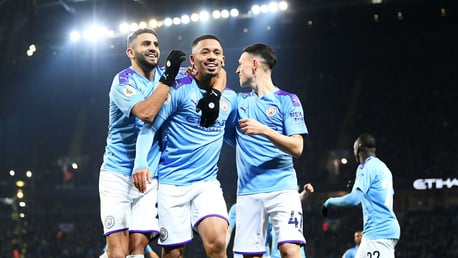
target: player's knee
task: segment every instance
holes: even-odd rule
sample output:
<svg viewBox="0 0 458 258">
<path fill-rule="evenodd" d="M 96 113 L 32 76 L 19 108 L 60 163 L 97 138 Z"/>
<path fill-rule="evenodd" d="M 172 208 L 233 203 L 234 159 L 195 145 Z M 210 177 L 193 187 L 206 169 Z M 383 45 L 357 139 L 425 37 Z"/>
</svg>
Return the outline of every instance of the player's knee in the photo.
<svg viewBox="0 0 458 258">
<path fill-rule="evenodd" d="M 220 237 L 222 236 L 218 235 L 208 239 L 204 242 L 204 246 L 207 254 L 210 257 L 219 257 L 220 254 L 225 254 L 226 250 L 226 241 L 225 237 Z"/>
<path fill-rule="evenodd" d="M 279 247 L 281 255 L 282 258 L 296 258 L 301 257 L 300 252 L 300 246 L 296 244 L 285 243 L 287 244 L 283 244 Z"/>
</svg>

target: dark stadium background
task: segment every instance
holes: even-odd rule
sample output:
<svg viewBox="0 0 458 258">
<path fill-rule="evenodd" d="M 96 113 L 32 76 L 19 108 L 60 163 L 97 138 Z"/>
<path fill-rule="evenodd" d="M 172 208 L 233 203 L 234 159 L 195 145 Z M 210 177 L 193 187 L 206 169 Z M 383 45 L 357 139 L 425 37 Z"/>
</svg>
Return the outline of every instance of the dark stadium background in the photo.
<svg viewBox="0 0 458 258">
<path fill-rule="evenodd" d="M 387 0 L 375 6 L 368 1 L 346 0 L 292 0 L 286 13 L 249 18 L 157 28 L 162 54 L 161 65 L 170 48 L 180 48 L 189 53 L 191 40 L 202 33 L 212 33 L 220 37 L 224 46 L 229 87 L 240 90 L 235 72 L 241 48 L 251 43 L 262 42 L 272 45 L 278 53 L 278 64 L 273 73 L 274 81 L 280 88 L 298 94 L 302 102 L 309 132 L 302 157 L 295 160 L 299 186 L 311 181 L 316 191 L 304 204 L 304 233 L 307 240 L 306 253 L 309 258 L 337 258 L 353 244 L 353 232 L 362 227 L 361 207 L 332 209 L 327 219 L 320 217 L 320 206 L 327 196 L 346 193 L 348 181 L 353 179 L 356 165 L 352 152 L 353 141 L 362 131 L 374 134 L 378 141 L 377 155 L 392 169 L 395 186 L 395 210 L 401 224 L 401 239 L 396 249 L 396 257 L 458 257 L 457 227 L 458 187 L 457 123 L 458 47 L 458 5 L 455 1 L 421 0 Z M 235 7 L 247 10 L 251 4 L 266 2 L 225 0 L 214 1 L 80 0 L 2 0 L 0 6 L 0 198 L 0 257 L 13 257 L 14 248 L 28 257 L 98 257 L 104 244 L 99 216 L 98 189 L 98 171 L 104 149 L 108 118 L 108 91 L 114 74 L 129 65 L 125 51 L 125 38 L 116 38 L 105 44 L 70 44 L 67 39 L 69 28 L 85 19 L 102 19 L 115 23 L 122 19 L 141 19 L 153 16 L 172 16 L 204 6 L 212 8 Z M 219 178 L 229 207 L 235 201 L 236 175 L 233 150 L 225 145 L 221 154 Z M 429 180 L 425 190 L 415 190 L 413 182 L 419 179 L 451 180 L 450 188 Z M 195 241 L 187 248 L 186 257 L 204 257 L 197 235 Z M 22 189 L 27 207 L 20 207 L 15 197 L 18 189 L 14 182 L 22 178 L 26 184 Z M 31 42 L 37 45 L 36 54 L 28 58 L 25 53 Z M 64 165 L 79 162 L 76 171 Z M 28 169 L 33 172 L 32 179 L 23 176 Z M 341 163 L 341 158 L 348 158 L 348 164 Z M 10 170 L 16 171 L 15 178 L 9 175 Z"/>
</svg>

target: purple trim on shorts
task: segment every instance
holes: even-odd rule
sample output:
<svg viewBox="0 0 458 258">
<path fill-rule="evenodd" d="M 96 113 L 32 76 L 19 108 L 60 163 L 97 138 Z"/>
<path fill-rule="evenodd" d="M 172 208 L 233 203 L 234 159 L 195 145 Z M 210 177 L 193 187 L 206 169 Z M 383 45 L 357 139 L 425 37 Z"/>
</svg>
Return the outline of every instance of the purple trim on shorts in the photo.
<svg viewBox="0 0 458 258">
<path fill-rule="evenodd" d="M 157 230 L 129 230 L 129 233 L 153 233 L 157 234 L 160 232 Z"/>
<path fill-rule="evenodd" d="M 128 228 L 122 228 L 124 229 L 113 230 L 115 231 L 110 231 L 104 234 L 104 236 L 107 236 L 111 234 L 119 232 L 128 230 Z"/>
<path fill-rule="evenodd" d="M 194 226 L 192 227 L 197 228 L 197 225 L 203 220 L 209 217 L 218 217 L 224 219 L 227 223 L 228 221 L 229 223 L 228 218 L 225 217 L 220 215 L 221 214 L 209 214 L 203 217 L 198 220 L 197 221 L 194 225 Z"/>
<path fill-rule="evenodd" d="M 233 253 L 241 255 L 250 255 L 254 256 L 263 255 L 267 252 L 263 251 L 265 252 L 243 252 L 233 251 Z"/>
<path fill-rule="evenodd" d="M 286 240 L 284 241 L 278 242 L 278 245 L 288 243 L 295 244 L 299 244 L 300 246 L 304 246 L 306 244 L 306 240 L 304 243 L 304 241 L 292 240 Z"/>
<path fill-rule="evenodd" d="M 182 246 L 188 244 L 192 242 L 192 239 L 179 243 L 173 244 L 169 244 L 169 245 L 157 243 L 159 245 L 157 246 L 166 247 L 171 247 Z"/>
</svg>

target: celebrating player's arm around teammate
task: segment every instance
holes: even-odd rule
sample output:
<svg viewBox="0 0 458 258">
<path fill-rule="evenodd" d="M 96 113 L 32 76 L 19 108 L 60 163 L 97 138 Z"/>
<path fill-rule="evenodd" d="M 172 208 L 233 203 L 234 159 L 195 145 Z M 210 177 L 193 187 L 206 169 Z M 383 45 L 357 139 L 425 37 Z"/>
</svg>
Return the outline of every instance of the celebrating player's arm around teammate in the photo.
<svg viewBox="0 0 458 258">
<path fill-rule="evenodd" d="M 392 174 L 386 164 L 376 157 L 376 141 L 374 137 L 367 133 L 362 133 L 355 141 L 353 146 L 355 158 L 359 164 L 356 171 L 356 178 L 351 192 L 341 197 L 332 197 L 326 200 L 322 208 L 323 216 L 327 216 L 329 207 L 336 206 L 349 206 L 362 205 L 363 219 L 363 234 L 361 242 L 356 254 L 356 258 L 369 257 L 374 257 L 395 258 L 395 247 L 400 237 L 400 227 L 393 209 L 393 196 L 394 194 Z"/>
<path fill-rule="evenodd" d="M 177 71 L 167 68 L 164 73 L 157 67 L 160 54 L 159 44 L 156 31 L 145 28 L 136 31 L 128 36 L 126 53 L 131 62 L 131 66 L 121 71 L 114 76 L 109 94 L 109 120 L 107 140 L 99 177 L 100 213 L 107 244 L 106 252 L 100 257 L 143 257 L 144 251 L 152 236 L 158 233 L 158 223 L 156 218 L 157 184 L 156 176 L 144 174 L 138 176 L 149 179 L 149 183 L 142 192 L 133 187 L 132 172 L 135 154 L 135 144 L 141 125 L 145 122 L 152 122 L 164 102 L 171 85 L 168 80 L 164 82 L 164 77 L 173 78 Z M 172 51 L 168 57 L 174 57 L 172 61 L 174 67 L 179 67 L 184 58 L 184 54 L 180 51 Z"/>
<path fill-rule="evenodd" d="M 226 79 L 226 73 L 222 67 L 224 62 L 223 46 L 217 36 L 205 34 L 193 40 L 190 61 L 195 70 L 193 74 L 176 78 L 176 86 L 172 87 L 169 97 L 158 114 L 154 122 L 143 126 L 137 141 L 137 154 L 135 160 L 135 171 L 146 167 L 147 154 L 154 137 L 161 137 L 161 145 L 162 153 L 158 168 L 158 208 L 160 231 L 159 245 L 163 246 L 163 257 L 168 258 L 183 257 L 185 246 L 192 241 L 194 231 L 198 232 L 202 240 L 207 257 L 220 258 L 226 257 L 226 234 L 228 226 L 228 218 L 227 209 L 220 184 L 217 178 L 218 168 L 217 164 L 222 147 L 226 121 L 236 114 L 236 93 L 229 89 L 225 89 Z M 217 93 L 214 89 L 219 89 Z"/>
</svg>

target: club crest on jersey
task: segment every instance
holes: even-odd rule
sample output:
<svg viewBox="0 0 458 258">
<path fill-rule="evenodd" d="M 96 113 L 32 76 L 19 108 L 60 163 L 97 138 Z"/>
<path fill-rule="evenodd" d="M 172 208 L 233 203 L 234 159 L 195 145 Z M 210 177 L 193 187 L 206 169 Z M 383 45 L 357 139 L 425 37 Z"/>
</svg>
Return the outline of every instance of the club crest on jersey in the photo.
<svg viewBox="0 0 458 258">
<path fill-rule="evenodd" d="M 115 220 L 113 216 L 110 215 L 106 217 L 104 221 L 105 227 L 108 229 L 112 228 L 115 224 Z"/>
<path fill-rule="evenodd" d="M 270 117 L 275 115 L 277 112 L 277 108 L 275 106 L 271 106 L 267 108 L 265 112 L 267 116 L 271 116 Z"/>
<path fill-rule="evenodd" d="M 171 95 L 172 94 L 168 93 L 165 102 L 164 100 L 164 105 L 167 104 L 171 102 Z"/>
<path fill-rule="evenodd" d="M 227 113 L 229 110 L 229 105 L 227 101 L 225 100 L 221 100 L 220 105 L 220 110 L 223 112 Z"/>
<path fill-rule="evenodd" d="M 123 92 L 126 97 L 130 97 L 136 94 L 136 91 L 132 86 L 128 85 L 124 87 Z"/>
<path fill-rule="evenodd" d="M 166 228 L 162 228 L 164 227 L 160 228 L 160 236 L 159 236 L 161 241 L 163 242 L 164 241 L 168 238 L 168 230 L 167 232 Z"/>
</svg>

